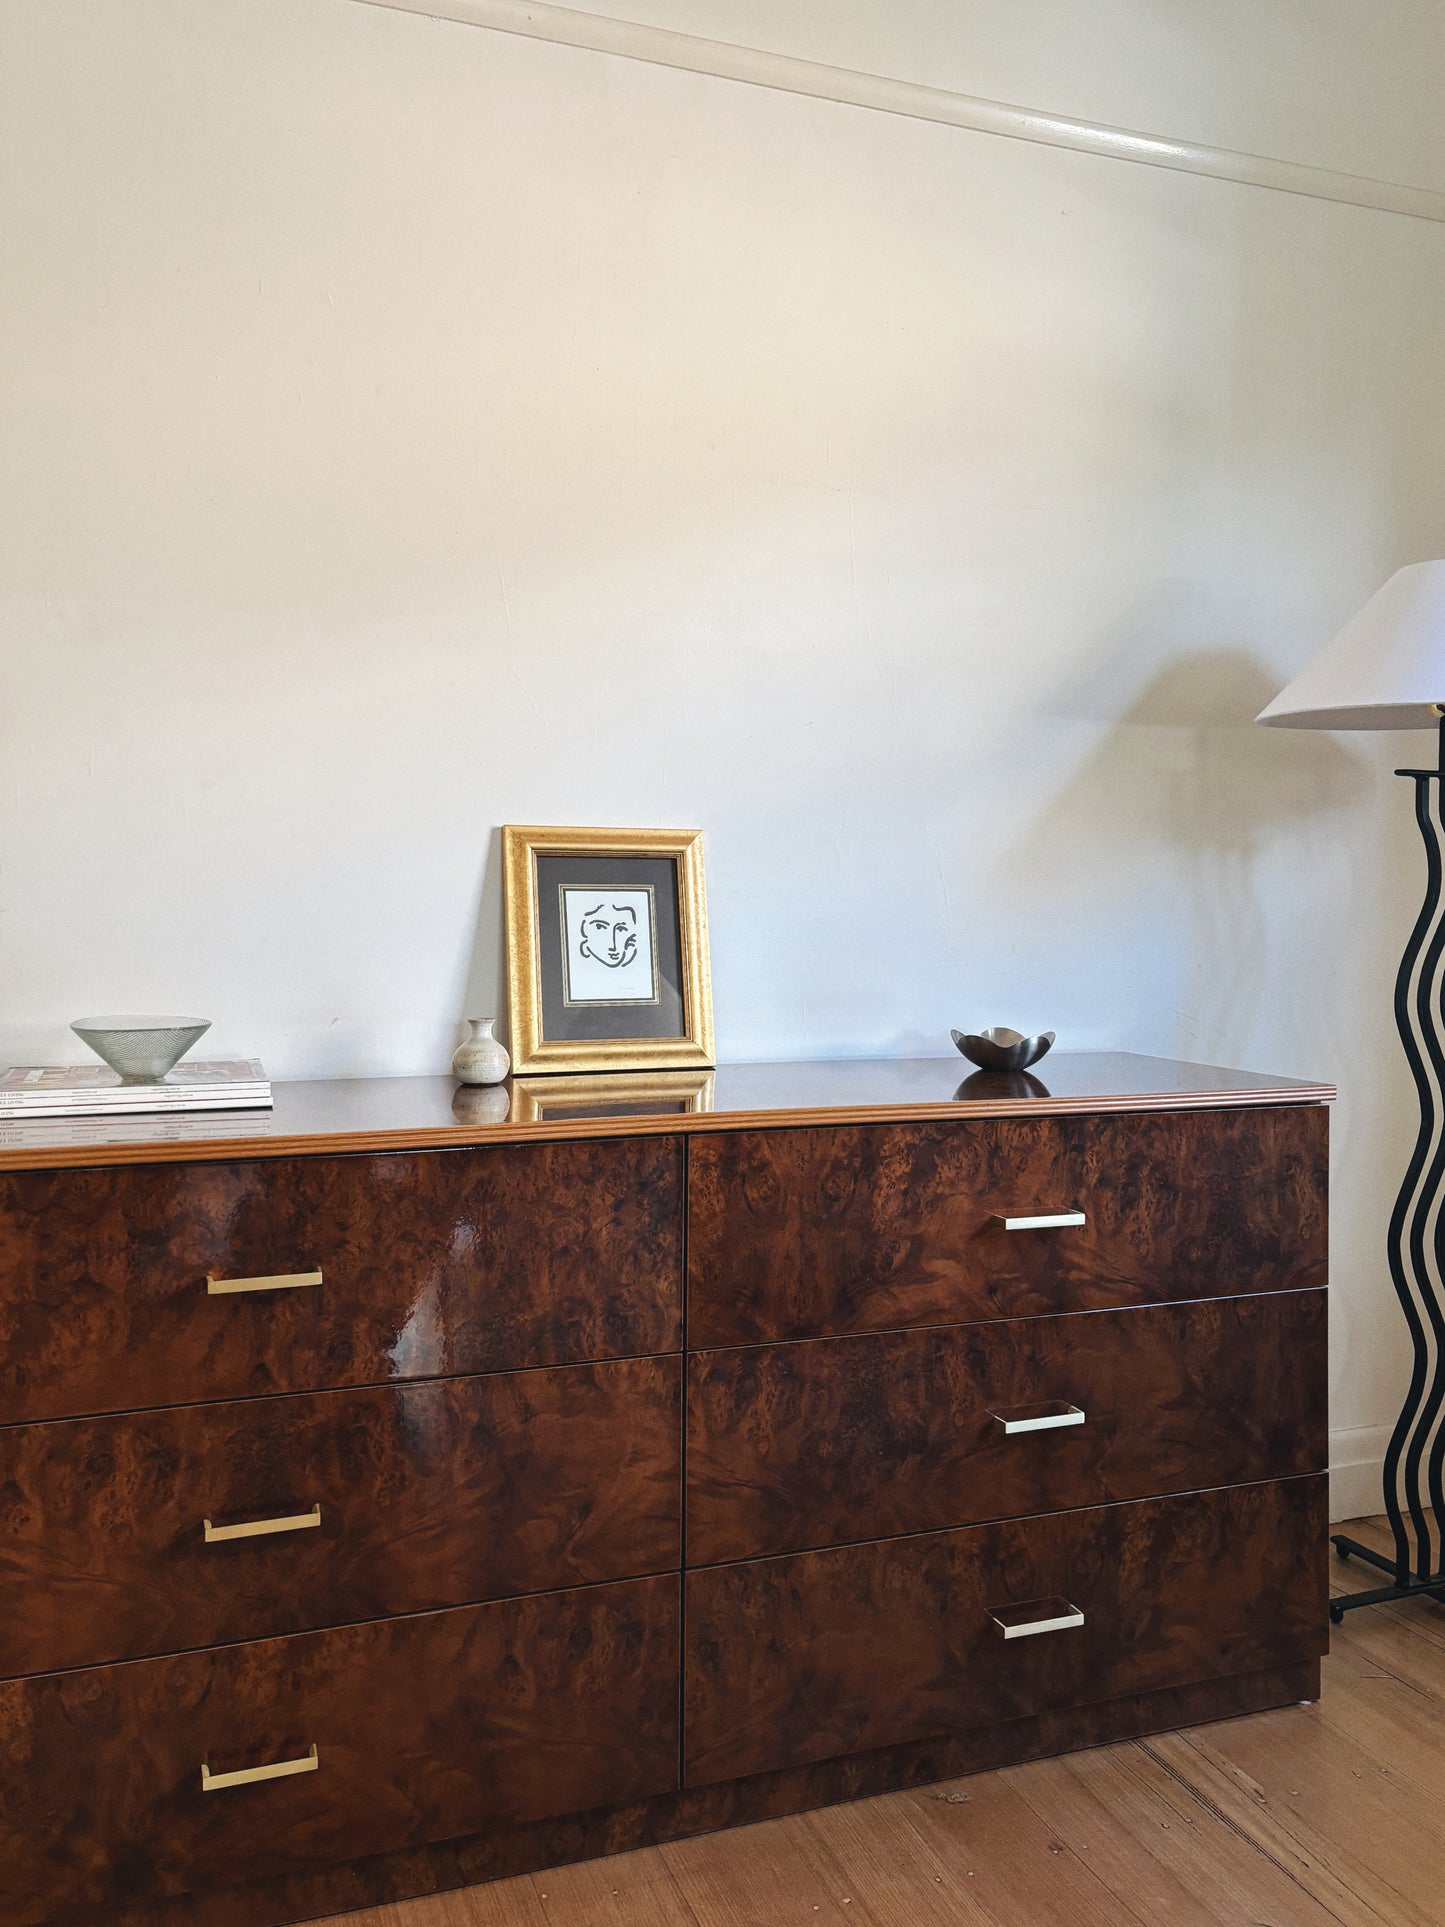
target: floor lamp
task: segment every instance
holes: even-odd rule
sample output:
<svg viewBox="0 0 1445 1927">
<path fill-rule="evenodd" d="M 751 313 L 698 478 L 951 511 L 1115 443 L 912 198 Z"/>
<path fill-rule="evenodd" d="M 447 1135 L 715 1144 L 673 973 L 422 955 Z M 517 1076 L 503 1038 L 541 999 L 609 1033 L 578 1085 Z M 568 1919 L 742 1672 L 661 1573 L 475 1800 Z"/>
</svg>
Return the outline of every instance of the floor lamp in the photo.
<svg viewBox="0 0 1445 1927">
<path fill-rule="evenodd" d="M 1414 1360 L 1410 1383 L 1384 1459 L 1384 1501 L 1395 1543 L 1393 1560 L 1343 1534 L 1331 1540 L 1341 1557 L 1356 1557 L 1390 1575 L 1391 1584 L 1331 1600 L 1330 1615 L 1338 1624 L 1346 1610 L 1421 1594 L 1445 1599 L 1445 1489 L 1445 1430 L 1439 1425 L 1445 1405 L 1445 1076 L 1445 1046 L 1442 1042 L 1442 986 L 1445 982 L 1445 916 L 1442 912 L 1442 777 L 1445 773 L 1445 559 L 1402 567 L 1257 719 L 1264 725 L 1337 730 L 1435 728 L 1439 744 L 1437 768 L 1400 770 L 1414 782 L 1416 820 L 1424 842 L 1427 872 L 1425 900 L 1406 946 L 1396 981 L 1395 1017 L 1419 1098 L 1420 1120 L 1416 1141 L 1389 1224 L 1387 1250 L 1390 1272 L 1411 1336 Z"/>
</svg>

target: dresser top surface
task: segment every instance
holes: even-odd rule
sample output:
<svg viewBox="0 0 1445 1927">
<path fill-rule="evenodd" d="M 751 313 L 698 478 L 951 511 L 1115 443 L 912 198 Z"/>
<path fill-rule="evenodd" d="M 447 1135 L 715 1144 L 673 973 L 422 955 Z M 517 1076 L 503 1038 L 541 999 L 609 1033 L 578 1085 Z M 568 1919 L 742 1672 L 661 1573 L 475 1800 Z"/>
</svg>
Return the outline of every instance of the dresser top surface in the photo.
<svg viewBox="0 0 1445 1927">
<path fill-rule="evenodd" d="M 277 1083 L 273 1109 L 110 1119 L 87 1118 L 0 1122 L 0 1170 L 438 1148 L 519 1141 L 843 1123 L 891 1122 L 974 1117 L 1149 1111 L 1331 1102 L 1336 1092 L 1331 1085 L 1241 1072 L 1128 1053 L 1055 1053 L 1031 1072 L 1004 1076 L 973 1071 L 961 1058 L 842 1060 L 725 1065 L 714 1071 L 517 1079 L 493 1088 L 461 1089 L 448 1077 L 347 1079 Z"/>
</svg>

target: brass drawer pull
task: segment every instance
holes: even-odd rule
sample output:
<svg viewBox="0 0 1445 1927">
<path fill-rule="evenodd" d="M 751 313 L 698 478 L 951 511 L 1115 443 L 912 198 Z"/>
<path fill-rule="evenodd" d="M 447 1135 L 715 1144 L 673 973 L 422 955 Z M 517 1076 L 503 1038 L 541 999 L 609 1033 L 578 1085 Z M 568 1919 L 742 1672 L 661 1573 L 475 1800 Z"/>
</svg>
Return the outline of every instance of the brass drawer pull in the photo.
<svg viewBox="0 0 1445 1927">
<path fill-rule="evenodd" d="M 320 1268 L 308 1272 L 268 1276 L 227 1279 L 207 1273 L 207 1293 L 213 1295 L 263 1292 L 319 1286 L 324 1279 Z"/>
<path fill-rule="evenodd" d="M 302 1514 L 252 1521 L 228 1526 L 216 1527 L 208 1517 L 203 1520 L 204 1543 L 212 1544 L 252 1537 L 285 1533 L 320 1527 L 321 1521 L 321 1507 L 317 1502 L 310 1510 Z"/>
<path fill-rule="evenodd" d="M 283 1761 L 260 1767 L 214 1774 L 204 1762 L 201 1767 L 201 1789 L 207 1793 L 313 1772 L 319 1770 L 318 1748 L 314 1743 L 304 1758 Z"/>
<path fill-rule="evenodd" d="M 1085 1624 L 1085 1615 L 1064 1598 L 1057 1597 L 1022 1604 L 1002 1607 L 993 1611 L 990 1616 L 1005 1641 L 1081 1627 Z"/>
<path fill-rule="evenodd" d="M 993 1214 L 989 1222 L 1011 1232 L 1051 1228 L 1076 1227 L 1086 1225 L 1086 1212 L 1076 1207 L 1062 1212 L 1018 1215 Z"/>
<path fill-rule="evenodd" d="M 1081 1426 L 1086 1423 L 1086 1415 L 1083 1409 L 1062 1401 L 1051 1401 L 1037 1405 L 1017 1407 L 989 1413 L 1007 1436 Z"/>
</svg>

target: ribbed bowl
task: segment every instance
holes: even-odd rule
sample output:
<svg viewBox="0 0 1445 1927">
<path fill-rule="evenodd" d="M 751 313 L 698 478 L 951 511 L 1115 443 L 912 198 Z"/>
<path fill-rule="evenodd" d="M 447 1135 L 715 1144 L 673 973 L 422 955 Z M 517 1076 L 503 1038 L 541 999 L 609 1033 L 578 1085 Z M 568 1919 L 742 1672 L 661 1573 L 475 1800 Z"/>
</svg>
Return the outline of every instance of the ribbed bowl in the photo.
<svg viewBox="0 0 1445 1927">
<path fill-rule="evenodd" d="M 1056 1039 L 1053 1031 L 1027 1036 L 1007 1027 L 993 1027 L 977 1034 L 966 1034 L 954 1029 L 950 1035 L 961 1054 L 984 1070 L 996 1072 L 1015 1072 L 1024 1070 L 1044 1056 Z"/>
<path fill-rule="evenodd" d="M 165 1077 L 209 1028 L 211 1020 L 172 1016 L 100 1016 L 74 1020 L 69 1027 L 111 1068 L 129 1082 L 155 1082 Z"/>
</svg>

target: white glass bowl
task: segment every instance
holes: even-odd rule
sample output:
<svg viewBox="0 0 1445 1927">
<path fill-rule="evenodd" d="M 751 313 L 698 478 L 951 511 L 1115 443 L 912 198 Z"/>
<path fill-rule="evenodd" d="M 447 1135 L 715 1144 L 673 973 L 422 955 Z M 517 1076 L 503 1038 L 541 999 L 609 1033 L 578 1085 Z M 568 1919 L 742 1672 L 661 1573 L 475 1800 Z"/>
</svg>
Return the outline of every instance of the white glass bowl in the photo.
<svg viewBox="0 0 1445 1927">
<path fill-rule="evenodd" d="M 126 1081 L 155 1082 L 163 1078 L 210 1027 L 211 1020 L 174 1016 L 97 1016 L 74 1020 L 69 1027 L 116 1072 Z"/>
</svg>

